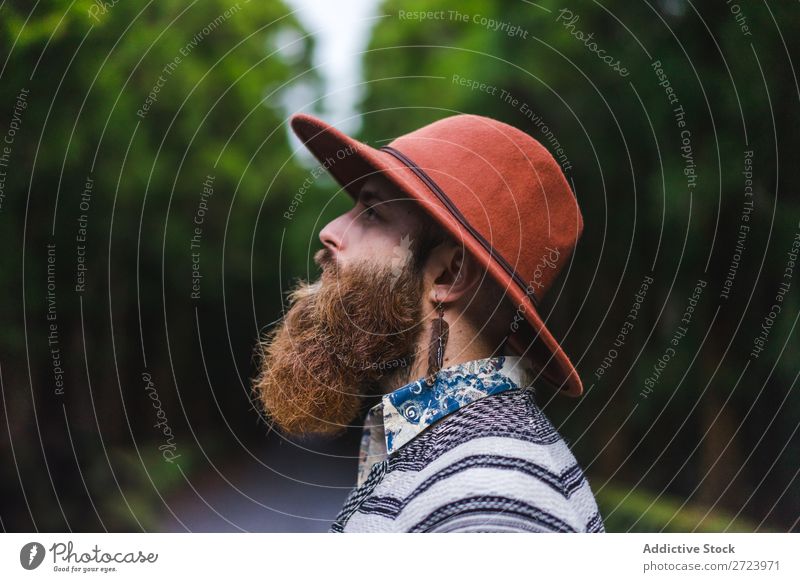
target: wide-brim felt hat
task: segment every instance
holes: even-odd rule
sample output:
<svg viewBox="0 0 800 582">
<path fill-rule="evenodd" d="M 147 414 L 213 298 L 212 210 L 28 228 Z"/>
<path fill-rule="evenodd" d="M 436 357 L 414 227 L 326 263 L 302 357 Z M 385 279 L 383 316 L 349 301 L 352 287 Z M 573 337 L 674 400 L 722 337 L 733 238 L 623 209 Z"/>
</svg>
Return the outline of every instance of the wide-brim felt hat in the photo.
<svg viewBox="0 0 800 582">
<path fill-rule="evenodd" d="M 508 124 L 481 115 L 459 114 L 446 117 L 394 139 L 386 146 L 374 148 L 351 137 L 315 116 L 301 113 L 291 116 L 290 123 L 294 132 L 344 190 L 357 200 L 363 181 L 378 172 L 387 178 L 404 193 L 417 201 L 454 240 L 460 242 L 501 286 L 518 309 L 509 340 L 546 380 L 565 395 L 578 397 L 583 391 L 583 385 L 576 369 L 541 317 L 537 307 L 570 257 L 583 230 L 583 219 L 575 197 L 559 165 L 546 148 L 530 135 Z"/>
</svg>

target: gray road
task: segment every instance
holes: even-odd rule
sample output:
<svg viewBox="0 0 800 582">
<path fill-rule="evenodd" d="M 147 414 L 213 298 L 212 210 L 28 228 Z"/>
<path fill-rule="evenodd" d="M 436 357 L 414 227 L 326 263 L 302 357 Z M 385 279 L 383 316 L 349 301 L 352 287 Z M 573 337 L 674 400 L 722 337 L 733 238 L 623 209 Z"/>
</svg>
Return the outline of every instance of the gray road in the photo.
<svg viewBox="0 0 800 582">
<path fill-rule="evenodd" d="M 181 491 L 168 499 L 171 512 L 165 509 L 160 521 L 162 531 L 227 532 L 326 532 L 349 490 L 355 485 L 356 471 L 357 434 L 352 432 L 336 440 L 285 441 L 275 435 L 268 439 L 264 449 L 253 454 L 257 459 L 248 456 L 227 462 L 214 460 L 218 471 L 210 466 L 194 476 Z"/>
</svg>

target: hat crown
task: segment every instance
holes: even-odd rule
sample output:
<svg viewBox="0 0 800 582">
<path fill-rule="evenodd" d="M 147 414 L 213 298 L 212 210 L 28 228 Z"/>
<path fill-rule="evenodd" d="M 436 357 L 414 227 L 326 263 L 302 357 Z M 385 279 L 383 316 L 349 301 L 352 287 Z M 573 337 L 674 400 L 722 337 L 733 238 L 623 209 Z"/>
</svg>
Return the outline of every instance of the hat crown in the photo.
<svg viewBox="0 0 800 582">
<path fill-rule="evenodd" d="M 576 200 L 559 165 L 546 148 L 530 135 L 508 124 L 480 115 L 459 114 L 441 119 L 395 139 L 389 145 L 409 158 L 435 182 L 459 210 L 464 217 L 512 267 L 538 299 L 544 296 L 568 260 L 583 230 L 583 219 Z"/>
</svg>

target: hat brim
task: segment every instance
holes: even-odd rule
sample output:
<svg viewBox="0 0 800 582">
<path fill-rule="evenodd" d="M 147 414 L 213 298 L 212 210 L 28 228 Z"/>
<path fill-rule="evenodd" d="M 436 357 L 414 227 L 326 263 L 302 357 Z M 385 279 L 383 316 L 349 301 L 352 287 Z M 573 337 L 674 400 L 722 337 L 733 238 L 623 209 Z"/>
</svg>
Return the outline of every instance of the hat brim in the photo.
<svg viewBox="0 0 800 582">
<path fill-rule="evenodd" d="M 295 134 L 347 193 L 357 199 L 363 183 L 368 177 L 377 173 L 384 176 L 405 194 L 421 203 L 429 214 L 456 240 L 461 240 L 474 257 L 506 291 L 515 305 L 519 306 L 527 326 L 521 325 L 509 339 L 515 349 L 532 363 L 547 382 L 567 396 L 578 397 L 583 393 L 583 384 L 574 366 L 558 342 L 545 325 L 532 301 L 482 245 L 460 225 L 444 205 L 414 173 L 395 157 L 350 137 L 329 124 L 311 115 L 299 113 L 291 117 L 290 124 Z"/>
</svg>

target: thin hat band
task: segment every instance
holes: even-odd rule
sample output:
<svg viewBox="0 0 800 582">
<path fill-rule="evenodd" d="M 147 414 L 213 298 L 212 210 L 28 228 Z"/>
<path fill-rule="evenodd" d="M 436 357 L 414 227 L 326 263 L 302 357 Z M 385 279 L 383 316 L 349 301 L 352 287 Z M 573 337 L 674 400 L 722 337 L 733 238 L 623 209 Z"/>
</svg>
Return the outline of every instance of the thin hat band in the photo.
<svg viewBox="0 0 800 582">
<path fill-rule="evenodd" d="M 458 221 L 486 250 L 501 266 L 533 303 L 537 308 L 539 301 L 531 286 L 526 285 L 524 281 L 508 262 L 467 220 L 437 183 L 419 166 L 404 154 L 389 146 L 384 146 L 379 149 L 392 155 L 413 171 L 438 198 Z"/>
</svg>

